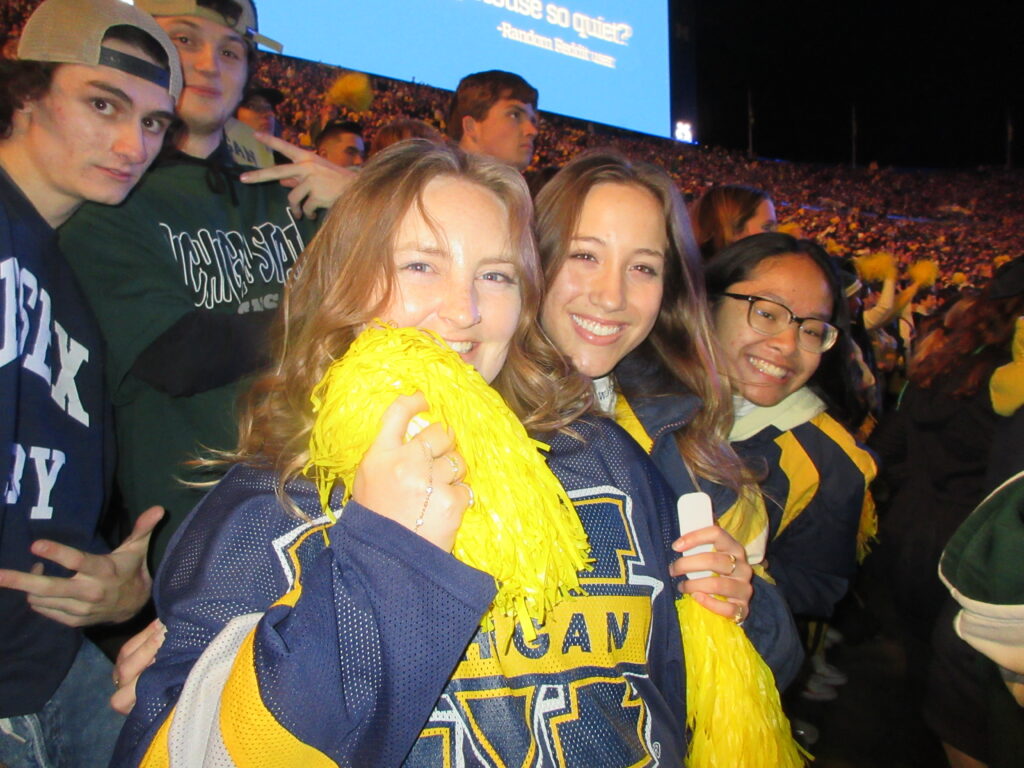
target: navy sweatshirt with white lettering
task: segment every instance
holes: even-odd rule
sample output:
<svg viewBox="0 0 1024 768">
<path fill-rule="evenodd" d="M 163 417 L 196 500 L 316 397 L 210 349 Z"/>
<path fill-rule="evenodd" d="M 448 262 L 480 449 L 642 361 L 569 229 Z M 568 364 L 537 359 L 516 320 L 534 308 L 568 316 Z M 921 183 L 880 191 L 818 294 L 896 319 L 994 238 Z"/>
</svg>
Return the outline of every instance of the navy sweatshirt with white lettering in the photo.
<svg viewBox="0 0 1024 768">
<path fill-rule="evenodd" d="M 0 527 L 0 567 L 28 571 L 37 560 L 29 551 L 30 542 L 44 537 L 90 552 L 107 551 L 96 532 L 109 482 L 112 444 L 104 390 L 102 345 L 99 329 L 74 276 L 58 248 L 56 234 L 7 175 L 0 170 L 0 436 L 4 478 Z M 0 587 L 0 718 L 35 712 L 51 697 L 70 667 L 81 641 L 81 632 L 32 612 L 23 593 Z M 55 564 L 43 560 L 48 575 L 69 575 Z"/>
</svg>

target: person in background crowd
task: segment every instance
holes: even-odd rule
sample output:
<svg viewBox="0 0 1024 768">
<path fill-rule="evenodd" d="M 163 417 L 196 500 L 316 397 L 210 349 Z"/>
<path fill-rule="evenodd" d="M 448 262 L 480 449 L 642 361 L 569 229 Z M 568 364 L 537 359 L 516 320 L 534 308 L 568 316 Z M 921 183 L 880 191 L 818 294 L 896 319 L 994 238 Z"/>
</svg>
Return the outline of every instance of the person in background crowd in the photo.
<svg viewBox="0 0 1024 768">
<path fill-rule="evenodd" d="M 399 119 L 383 126 L 374 133 L 371 145 L 371 156 L 400 141 L 412 138 L 422 138 L 438 144 L 446 142 L 444 136 L 435 128 L 423 120 L 411 119 Z"/>
<path fill-rule="evenodd" d="M 878 580 L 895 603 L 900 625 L 891 629 L 903 640 L 910 664 L 911 684 L 921 690 L 925 719 L 950 749 L 986 763 L 991 757 L 986 712 L 979 706 L 973 670 L 976 654 L 951 633 L 949 597 L 937 574 L 941 553 L 953 534 L 996 483 L 1023 466 L 1024 444 L 1014 413 L 996 409 L 990 388 L 994 374 L 1012 361 L 1017 320 L 1024 314 L 1024 259 L 1019 258 L 1002 267 L 974 300 L 920 345 L 909 369 L 909 382 L 896 409 L 887 414 L 869 440 L 884 462 L 884 477 L 894 492 L 882 520 L 877 558 Z M 1004 466 L 1001 476 L 990 474 L 995 466 Z"/>
<path fill-rule="evenodd" d="M 468 75 L 460 81 L 451 102 L 447 123 L 447 135 L 466 152 L 489 155 L 521 171 L 525 170 L 533 161 L 534 143 L 538 133 L 538 118 L 537 113 L 538 91 L 518 75 L 498 69 Z"/>
<path fill-rule="evenodd" d="M 31 15 L 20 41 L 17 60 L 0 62 L 0 283 L 0 325 L 5 329 L 0 344 L 0 449 L 3 474 L 0 532 L 0 764 L 14 768 L 43 765 L 106 765 L 122 720 L 104 702 L 110 691 L 111 664 L 82 634 L 80 627 L 129 619 L 148 600 L 150 584 L 146 555 L 151 532 L 163 513 L 156 507 L 141 514 L 129 538 L 111 553 L 97 532 L 109 488 L 111 465 L 109 403 L 103 379 L 103 348 L 100 331 L 57 244 L 56 231 L 87 200 L 106 205 L 120 204 L 156 156 L 174 119 L 174 101 L 182 91 L 180 65 L 175 47 L 149 15 L 117 0 L 47 0 Z"/>
<path fill-rule="evenodd" d="M 968 715 L 973 719 L 979 715 L 986 733 L 982 738 L 987 750 L 984 764 L 948 743 L 944 744 L 952 768 L 976 768 L 979 764 L 992 768 L 1011 768 L 1018 765 L 1024 746 L 1024 571 L 1020 567 L 1024 552 L 1024 470 L 1009 477 L 983 500 L 953 535 L 944 550 L 940 562 L 940 577 L 958 604 L 955 617 L 948 625 L 939 625 L 936 629 L 965 642 L 992 662 L 986 663 L 972 655 L 970 664 L 956 676 L 963 680 L 963 672 L 973 679 L 969 690 L 971 698 L 963 704 L 975 710 Z M 951 669 L 936 668 L 935 681 L 946 688 L 950 685 Z"/>
<path fill-rule="evenodd" d="M 738 185 L 721 185 L 707 190 L 693 206 L 691 215 L 695 237 L 704 259 L 709 259 L 716 253 L 737 240 L 756 234 L 777 231 L 778 225 L 774 204 L 767 192 L 750 187 Z"/>
<path fill-rule="evenodd" d="M 280 135 L 280 127 L 273 110 L 285 98 L 282 92 L 272 88 L 250 86 L 246 90 L 243 100 L 236 110 L 235 115 L 226 122 L 224 128 L 225 140 L 236 163 L 261 168 L 265 168 L 289 162 L 287 157 L 273 151 L 254 134 L 258 132 L 276 137 Z"/>
<path fill-rule="evenodd" d="M 255 131 L 278 136 L 280 132 L 280 126 L 276 117 L 275 110 L 284 99 L 284 94 L 278 89 L 264 86 L 248 87 L 235 113 L 236 118 L 250 127 Z"/>
<path fill-rule="evenodd" d="M 288 162 L 286 156 L 274 152 L 255 136 L 257 132 L 273 136 L 280 136 L 281 130 L 274 111 L 284 98 L 284 94 L 279 90 L 271 88 L 250 86 L 246 90 L 242 101 L 236 110 L 235 115 L 226 122 L 224 129 L 226 142 L 230 149 L 234 159 L 237 164 L 265 168 Z"/>
<path fill-rule="evenodd" d="M 327 123 L 317 137 L 315 143 L 316 153 L 321 157 L 337 166 L 349 168 L 361 166 L 365 161 L 366 150 L 361 128 L 358 123 L 348 120 L 335 120 Z"/>
</svg>

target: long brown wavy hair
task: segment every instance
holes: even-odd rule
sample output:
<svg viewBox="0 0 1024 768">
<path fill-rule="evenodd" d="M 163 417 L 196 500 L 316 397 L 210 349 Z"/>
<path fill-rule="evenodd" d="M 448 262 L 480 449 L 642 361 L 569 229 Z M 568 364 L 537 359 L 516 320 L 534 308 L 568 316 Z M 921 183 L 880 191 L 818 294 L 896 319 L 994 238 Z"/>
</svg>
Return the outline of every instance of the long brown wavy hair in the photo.
<svg viewBox="0 0 1024 768">
<path fill-rule="evenodd" d="M 682 459 L 699 476 L 740 491 L 749 481 L 727 438 L 732 421 L 732 402 L 728 383 L 721 375 L 705 293 L 701 259 L 682 197 L 669 176 L 654 165 L 633 162 L 615 151 L 597 150 L 579 156 L 565 166 L 536 196 L 536 231 L 547 286 L 552 283 L 566 261 L 587 194 L 596 185 L 606 183 L 632 185 L 648 191 L 659 201 L 664 215 L 668 245 L 662 302 L 652 333 L 625 359 L 650 375 L 643 376 L 643 391 L 624 391 L 625 396 L 666 394 L 680 385 L 700 398 L 703 404 L 687 427 L 675 433 Z"/>
<path fill-rule="evenodd" d="M 397 231 L 405 214 L 415 207 L 429 223 L 421 198 L 430 181 L 447 176 L 471 182 L 491 191 L 501 200 L 509 218 L 510 252 L 515 254 L 517 277 L 522 295 L 522 310 L 504 366 L 492 384 L 532 433 L 559 431 L 588 410 L 593 402 L 589 382 L 572 370 L 539 329 L 537 318 L 543 291 L 539 260 L 530 228 L 532 207 L 526 185 L 516 171 L 488 158 L 465 154 L 456 148 L 417 139 L 398 143 L 375 156 L 338 200 L 300 260 L 297 273 L 291 276 L 273 332 L 276 365 L 252 385 L 241 407 L 238 448 L 219 457 L 219 463 L 250 462 L 273 469 L 279 477 L 279 489 L 300 473 L 308 458 L 309 437 L 314 418 L 309 396 L 331 363 L 344 354 L 361 330 L 389 304 L 396 283 L 393 256 Z"/>
<path fill-rule="evenodd" d="M 958 316 L 951 327 L 940 326 L 923 341 L 911 362 L 909 378 L 913 384 L 925 389 L 933 389 L 955 398 L 970 398 L 986 382 L 994 370 L 1008 361 L 1017 318 L 1024 315 L 1024 291 L 1008 296 L 998 295 L 998 284 L 993 280 L 977 299 Z M 1015 266 L 1019 270 L 1024 268 L 1023 263 Z"/>
</svg>

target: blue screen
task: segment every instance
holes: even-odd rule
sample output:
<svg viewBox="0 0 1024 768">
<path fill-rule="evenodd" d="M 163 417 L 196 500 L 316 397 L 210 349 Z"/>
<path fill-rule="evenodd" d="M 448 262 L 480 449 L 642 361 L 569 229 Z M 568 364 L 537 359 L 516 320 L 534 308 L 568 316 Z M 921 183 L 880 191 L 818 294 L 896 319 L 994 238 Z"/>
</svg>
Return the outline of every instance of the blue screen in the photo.
<svg viewBox="0 0 1024 768">
<path fill-rule="evenodd" d="M 301 3 L 265 0 L 259 6 L 260 32 L 283 43 L 285 54 L 406 81 L 415 81 L 452 90 L 464 75 L 488 69 L 508 70 L 522 75 L 540 91 L 540 109 L 664 137 L 670 136 L 668 10 L 665 0 L 428 0 L 305 0 Z"/>
</svg>

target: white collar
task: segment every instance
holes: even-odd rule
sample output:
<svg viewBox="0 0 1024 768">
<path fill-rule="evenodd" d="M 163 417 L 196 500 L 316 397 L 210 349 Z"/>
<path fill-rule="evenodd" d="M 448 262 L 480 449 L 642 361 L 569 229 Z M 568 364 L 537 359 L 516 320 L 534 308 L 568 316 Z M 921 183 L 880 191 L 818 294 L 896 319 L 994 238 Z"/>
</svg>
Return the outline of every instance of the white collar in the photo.
<svg viewBox="0 0 1024 768">
<path fill-rule="evenodd" d="M 807 387 L 803 387 L 785 398 L 774 406 L 762 407 L 749 402 L 740 396 L 734 396 L 735 421 L 729 437 L 732 443 L 750 438 L 769 426 L 774 426 L 782 431 L 787 431 L 808 421 L 826 410 L 826 405 L 818 396 Z M 741 403 L 737 406 L 735 397 L 740 399 Z"/>
</svg>

